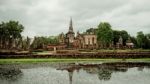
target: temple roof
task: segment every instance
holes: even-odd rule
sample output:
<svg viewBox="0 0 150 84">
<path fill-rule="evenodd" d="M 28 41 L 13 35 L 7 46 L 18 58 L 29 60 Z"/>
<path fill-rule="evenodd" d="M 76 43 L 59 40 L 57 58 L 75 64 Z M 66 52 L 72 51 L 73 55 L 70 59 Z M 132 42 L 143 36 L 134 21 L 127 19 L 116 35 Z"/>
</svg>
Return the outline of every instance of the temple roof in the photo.
<svg viewBox="0 0 150 84">
<path fill-rule="evenodd" d="M 73 27 L 72 19 L 71 17 L 69 27 L 69 32 L 68 30 L 67 34 L 74 34 Z"/>
</svg>

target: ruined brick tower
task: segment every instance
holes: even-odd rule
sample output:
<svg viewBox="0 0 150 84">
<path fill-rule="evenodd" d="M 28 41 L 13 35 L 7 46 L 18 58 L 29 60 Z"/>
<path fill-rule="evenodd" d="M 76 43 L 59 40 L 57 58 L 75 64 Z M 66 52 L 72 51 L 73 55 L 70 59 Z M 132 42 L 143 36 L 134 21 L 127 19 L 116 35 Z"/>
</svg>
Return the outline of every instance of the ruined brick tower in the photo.
<svg viewBox="0 0 150 84">
<path fill-rule="evenodd" d="M 69 25 L 69 29 L 67 33 L 66 34 L 66 41 L 69 46 L 71 46 L 73 44 L 75 36 L 75 34 L 73 30 L 73 24 L 72 19 L 71 17 Z"/>
</svg>

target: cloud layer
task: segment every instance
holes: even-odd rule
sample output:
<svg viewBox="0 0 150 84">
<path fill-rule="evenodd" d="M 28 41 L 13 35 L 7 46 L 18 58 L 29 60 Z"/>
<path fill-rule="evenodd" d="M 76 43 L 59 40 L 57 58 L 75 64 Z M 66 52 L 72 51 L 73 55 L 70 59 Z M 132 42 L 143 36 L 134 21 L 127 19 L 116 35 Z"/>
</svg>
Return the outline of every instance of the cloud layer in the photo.
<svg viewBox="0 0 150 84">
<path fill-rule="evenodd" d="M 91 27 L 97 27 L 97 25 L 101 22 L 105 21 L 109 22 L 112 26 L 113 29 L 126 30 L 132 35 L 135 35 L 137 31 L 142 31 L 145 33 L 150 33 L 150 20 L 149 18 L 150 14 L 150 10 L 149 3 L 150 5 L 150 0 L 1 0 L 0 3 L 0 21 L 18 20 L 16 21 L 18 21 L 25 26 L 25 29 L 23 33 L 24 36 L 28 36 L 32 37 L 36 35 L 42 35 L 46 36 L 53 35 L 57 35 L 62 32 L 66 32 L 68 31 L 69 21 L 71 16 L 73 19 L 74 30 L 78 32 L 78 30 L 82 32 Z"/>
</svg>

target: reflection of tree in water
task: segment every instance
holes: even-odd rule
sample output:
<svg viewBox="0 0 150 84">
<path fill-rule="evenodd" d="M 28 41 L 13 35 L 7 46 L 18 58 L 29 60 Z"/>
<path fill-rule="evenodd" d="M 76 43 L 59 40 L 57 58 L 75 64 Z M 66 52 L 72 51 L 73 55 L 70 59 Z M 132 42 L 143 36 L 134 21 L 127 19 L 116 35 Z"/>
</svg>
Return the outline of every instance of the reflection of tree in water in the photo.
<svg viewBox="0 0 150 84">
<path fill-rule="evenodd" d="M 112 72 L 111 70 L 106 67 L 99 67 L 98 70 L 98 76 L 99 80 L 110 80 Z"/>
<path fill-rule="evenodd" d="M 145 68 L 150 69 L 150 66 L 146 66 Z"/>
<path fill-rule="evenodd" d="M 142 67 L 138 67 L 138 71 L 143 71 L 144 67 L 145 66 L 140 66 Z"/>
<path fill-rule="evenodd" d="M 68 71 L 69 75 L 69 84 L 72 84 L 73 74 L 74 71 Z"/>
<path fill-rule="evenodd" d="M 73 73 L 76 69 L 78 72 L 81 68 L 82 69 L 88 73 L 91 74 L 97 74 L 100 81 L 101 80 L 107 81 L 111 79 L 111 76 L 113 72 L 127 72 L 129 68 L 137 67 L 139 68 L 137 69 L 142 71 L 146 66 L 146 68 L 150 68 L 150 63 L 134 63 L 130 62 L 130 63 L 123 62 L 120 62 L 116 63 L 111 63 L 95 64 L 72 64 L 65 66 L 62 67 L 57 70 L 67 70 L 68 72 L 70 84 L 72 84 L 73 80 L 72 77 L 73 79 Z"/>
<path fill-rule="evenodd" d="M 12 68 L 0 68 L 0 79 L 11 80 L 9 81 L 14 81 L 18 80 L 18 77 L 19 79 L 22 75 L 22 73 L 20 69 Z"/>
<path fill-rule="evenodd" d="M 111 74 L 114 72 L 125 72 L 129 69 L 125 67 L 118 67 L 112 66 L 105 64 L 99 64 L 101 65 L 96 65 L 89 67 L 83 67 L 83 71 L 84 69 L 87 73 L 92 74 L 97 74 L 99 79 L 102 80 L 110 80 L 111 78 Z"/>
<path fill-rule="evenodd" d="M 75 70 L 79 72 L 80 67 L 77 65 L 73 63 L 73 64 L 64 65 L 60 66 L 59 67 L 57 70 L 66 70 L 68 73 L 69 80 L 69 84 L 72 84 L 73 80 L 73 74 Z"/>
</svg>

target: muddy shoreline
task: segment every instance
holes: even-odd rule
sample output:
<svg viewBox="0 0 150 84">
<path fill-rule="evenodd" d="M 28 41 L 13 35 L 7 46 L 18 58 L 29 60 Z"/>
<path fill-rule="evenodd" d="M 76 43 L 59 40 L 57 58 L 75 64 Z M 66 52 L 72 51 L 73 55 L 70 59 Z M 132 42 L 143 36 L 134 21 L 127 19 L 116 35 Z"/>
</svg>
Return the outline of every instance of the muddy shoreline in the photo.
<svg viewBox="0 0 150 84">
<path fill-rule="evenodd" d="M 148 51 L 143 51 L 141 52 L 102 52 L 86 53 L 61 53 L 49 54 L 45 54 L 39 55 L 41 54 L 26 53 L 7 53 L 9 52 L 5 53 L 0 53 L 0 58 L 150 58 L 150 52 Z"/>
</svg>

